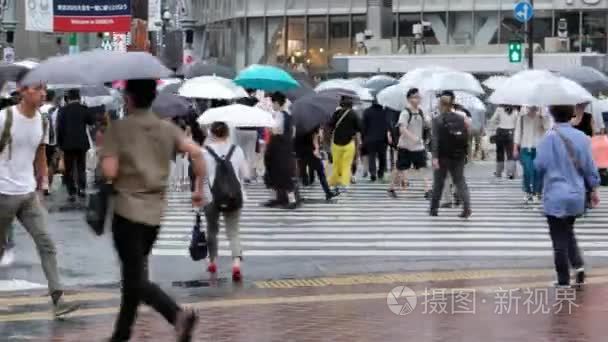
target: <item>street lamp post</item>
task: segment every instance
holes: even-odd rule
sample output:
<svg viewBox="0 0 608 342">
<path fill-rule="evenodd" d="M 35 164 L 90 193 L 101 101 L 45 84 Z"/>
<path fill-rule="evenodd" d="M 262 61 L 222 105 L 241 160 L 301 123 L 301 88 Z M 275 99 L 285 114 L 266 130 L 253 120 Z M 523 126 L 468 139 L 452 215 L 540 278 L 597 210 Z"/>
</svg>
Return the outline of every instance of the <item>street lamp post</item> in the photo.
<svg viewBox="0 0 608 342">
<path fill-rule="evenodd" d="M 172 16 L 171 12 L 170 12 L 169 8 L 165 7 L 162 12 L 161 17 L 162 21 L 154 23 L 162 28 L 158 37 L 158 55 L 161 60 L 164 58 L 164 52 L 165 42 L 167 31 L 167 29 L 171 22 Z"/>
</svg>

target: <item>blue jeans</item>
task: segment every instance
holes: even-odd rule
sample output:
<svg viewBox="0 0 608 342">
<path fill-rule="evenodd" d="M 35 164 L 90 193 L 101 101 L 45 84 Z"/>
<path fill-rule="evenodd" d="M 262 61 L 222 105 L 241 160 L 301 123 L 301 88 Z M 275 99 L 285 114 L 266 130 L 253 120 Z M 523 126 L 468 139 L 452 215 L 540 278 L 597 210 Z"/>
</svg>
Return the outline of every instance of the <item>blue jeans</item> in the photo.
<svg viewBox="0 0 608 342">
<path fill-rule="evenodd" d="M 521 148 L 520 153 L 520 161 L 522 165 L 523 169 L 523 189 L 525 193 L 532 194 L 540 194 L 542 191 L 542 183 L 539 175 L 536 171 L 534 165 L 534 161 L 536 157 L 536 148 Z"/>
</svg>

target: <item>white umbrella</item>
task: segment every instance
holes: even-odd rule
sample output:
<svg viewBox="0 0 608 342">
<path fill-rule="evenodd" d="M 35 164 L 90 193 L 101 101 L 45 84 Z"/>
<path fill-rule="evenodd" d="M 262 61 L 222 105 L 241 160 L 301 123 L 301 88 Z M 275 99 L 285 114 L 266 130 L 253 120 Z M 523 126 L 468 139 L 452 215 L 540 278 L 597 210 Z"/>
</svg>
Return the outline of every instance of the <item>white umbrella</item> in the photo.
<svg viewBox="0 0 608 342">
<path fill-rule="evenodd" d="M 589 102 L 593 101 L 593 96 L 581 86 L 575 82 L 565 78 L 554 75 L 546 71 L 528 71 L 525 73 L 518 73 L 510 78 L 490 96 L 489 101 L 496 104 L 531 106 L 572 105 Z"/>
<path fill-rule="evenodd" d="M 316 92 L 320 92 L 325 90 L 338 89 L 344 89 L 352 91 L 356 93 L 361 101 L 373 101 L 373 96 L 369 89 L 363 87 L 353 80 L 337 79 L 321 82 L 315 89 Z"/>
<path fill-rule="evenodd" d="M 398 111 L 402 111 L 406 108 L 407 104 L 406 94 L 410 88 L 402 84 L 398 84 L 386 88 L 378 93 L 377 98 L 377 102 L 382 106 Z"/>
<path fill-rule="evenodd" d="M 508 78 L 507 76 L 500 75 L 496 75 L 490 77 L 483 82 L 483 85 L 490 89 L 494 90 L 501 86 Z"/>
<path fill-rule="evenodd" d="M 427 67 L 417 68 L 406 73 L 400 80 L 400 82 L 407 86 L 412 87 L 420 87 L 420 84 L 428 79 L 433 75 L 437 73 L 453 71 L 453 70 L 445 67 L 437 66 L 431 66 Z"/>
<path fill-rule="evenodd" d="M 486 105 L 477 97 L 465 92 L 459 91 L 455 91 L 455 102 L 461 105 L 468 110 L 472 112 L 474 111 L 485 112 L 486 110 Z"/>
<path fill-rule="evenodd" d="M 234 104 L 227 106 L 219 107 L 210 109 L 204 112 L 196 121 L 201 125 L 208 125 L 214 122 L 224 122 L 231 126 L 238 127 L 273 127 L 275 124 L 272 114 L 259 108 L 247 106 L 239 104 Z"/>
<path fill-rule="evenodd" d="M 229 100 L 247 97 L 247 93 L 243 88 L 238 86 L 231 80 L 219 77 L 211 76 L 201 76 L 186 81 L 179 90 L 179 95 L 184 97 L 206 99 L 220 99 Z"/>
<path fill-rule="evenodd" d="M 419 87 L 426 91 L 440 92 L 445 90 L 460 91 L 478 95 L 484 94 L 484 91 L 479 81 L 471 74 L 465 72 L 455 71 L 449 71 L 447 72 L 440 72 L 432 74 L 429 78 L 420 83 Z"/>
</svg>

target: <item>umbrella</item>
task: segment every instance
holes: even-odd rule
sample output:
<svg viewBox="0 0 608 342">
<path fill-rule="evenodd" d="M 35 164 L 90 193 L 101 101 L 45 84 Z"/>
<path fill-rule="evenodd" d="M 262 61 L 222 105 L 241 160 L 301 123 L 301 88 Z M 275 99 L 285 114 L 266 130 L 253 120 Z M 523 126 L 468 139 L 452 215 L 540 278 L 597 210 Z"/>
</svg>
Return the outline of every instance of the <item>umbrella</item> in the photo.
<svg viewBox="0 0 608 342">
<path fill-rule="evenodd" d="M 256 89 L 263 90 L 267 92 L 287 91 L 299 87 L 299 83 L 287 72 L 277 67 L 261 65 L 252 65 L 239 73 L 234 82 L 246 89 Z"/>
<path fill-rule="evenodd" d="M 352 82 L 352 83 L 357 85 L 360 87 L 364 87 L 366 82 L 368 81 L 368 79 L 363 77 L 356 77 L 348 79 L 348 81 Z"/>
<path fill-rule="evenodd" d="M 398 84 L 399 82 L 398 80 L 392 77 L 384 75 L 376 75 L 367 80 L 363 87 L 370 89 L 373 94 L 378 94 L 382 90 L 390 86 Z"/>
<path fill-rule="evenodd" d="M 140 79 L 158 79 L 168 77 L 173 73 L 161 63 L 158 59 L 146 52 L 124 52 L 95 50 L 77 54 L 50 58 L 42 63 L 27 74 L 22 83 L 27 85 L 44 83 L 53 84 L 83 84 L 94 85 L 121 80 Z"/>
<path fill-rule="evenodd" d="M 350 92 L 348 93 L 355 93 L 360 100 L 365 101 L 373 101 L 374 98 L 369 89 L 362 87 L 355 82 L 351 80 L 339 79 L 334 79 L 320 83 L 315 89 L 315 91 L 319 92 L 327 90 L 336 89 L 345 90 Z M 343 96 L 348 96 L 347 94 Z"/>
<path fill-rule="evenodd" d="M 477 97 L 465 92 L 459 91 L 455 91 L 455 102 L 461 105 L 465 108 L 471 112 L 486 112 L 486 105 Z"/>
<path fill-rule="evenodd" d="M 586 90 L 575 82 L 565 78 L 557 76 L 545 71 L 528 71 L 527 74 L 519 73 L 510 78 L 490 96 L 489 101 L 495 104 L 530 106 L 573 105 L 581 103 L 585 103 L 593 101 L 593 96 Z M 535 73 L 536 77 L 532 77 Z"/>
<path fill-rule="evenodd" d="M 448 68 L 437 66 L 431 66 L 429 67 L 417 68 L 410 71 L 400 79 L 400 82 L 407 86 L 411 88 L 414 87 L 419 87 L 419 84 L 425 81 L 429 78 L 436 73 L 454 71 Z"/>
<path fill-rule="evenodd" d="M 286 70 L 300 85 L 300 87 L 285 92 L 286 97 L 292 102 L 304 96 L 314 92 L 314 85 L 313 87 L 314 82 L 308 74 L 300 72 L 295 72 Z"/>
<path fill-rule="evenodd" d="M 314 90 L 311 88 L 302 87 L 294 89 L 293 89 L 286 92 L 285 94 L 288 99 L 293 102 L 307 95 L 314 93 Z"/>
<path fill-rule="evenodd" d="M 426 91 L 440 92 L 445 90 L 462 91 L 479 95 L 484 94 L 484 91 L 479 81 L 471 74 L 465 72 L 455 71 L 450 71 L 448 72 L 440 72 L 432 74 L 429 78 L 420 83 L 419 87 Z"/>
<path fill-rule="evenodd" d="M 398 111 L 402 111 L 406 108 L 407 104 L 407 100 L 406 95 L 410 88 L 404 84 L 400 83 L 386 88 L 379 92 L 376 98 L 379 105 Z"/>
<path fill-rule="evenodd" d="M 292 116 L 294 120 L 297 135 L 302 135 L 312 131 L 316 127 L 324 124 L 328 122 L 338 106 L 341 98 L 340 92 L 336 92 L 329 90 L 319 93 L 312 93 L 297 100 L 292 104 L 291 109 Z"/>
<path fill-rule="evenodd" d="M 152 104 L 151 109 L 155 113 L 162 118 L 173 118 L 187 115 L 192 111 L 192 107 L 189 101 L 186 99 L 176 95 L 167 93 L 160 93 L 156 98 Z"/>
<path fill-rule="evenodd" d="M 185 78 L 189 79 L 202 76 L 215 76 L 227 78 L 232 79 L 236 76 L 236 72 L 232 68 L 225 66 L 213 63 L 209 63 L 204 61 L 198 61 L 198 62 L 185 66 L 178 72 L 179 75 L 183 75 Z"/>
<path fill-rule="evenodd" d="M 597 94 L 604 91 L 608 91 L 608 78 L 606 75 L 594 68 L 586 66 L 579 66 L 577 67 L 571 68 L 564 71 L 560 72 L 560 75 L 578 83 L 587 90 L 592 93 Z"/>
<path fill-rule="evenodd" d="M 107 96 L 111 96 L 111 94 L 110 89 L 102 85 L 97 85 L 99 86 L 90 86 L 82 87 L 80 90 L 80 95 L 84 97 L 92 97 Z"/>
<path fill-rule="evenodd" d="M 273 127 L 275 124 L 272 114 L 257 107 L 252 107 L 239 104 L 234 104 L 232 105 L 219 107 L 210 109 L 204 112 L 196 121 L 201 125 L 208 125 L 214 122 L 224 122 L 231 126 L 238 127 Z"/>
<path fill-rule="evenodd" d="M 483 85 L 490 89 L 494 90 L 501 86 L 508 78 L 507 76 L 497 75 L 493 76 L 491 76 L 483 82 Z"/>
<path fill-rule="evenodd" d="M 178 94 L 180 87 L 181 89 L 182 83 L 173 83 L 162 87 L 159 90 L 160 93 L 177 94 Z"/>
<path fill-rule="evenodd" d="M 231 80 L 224 78 L 212 76 L 202 76 L 185 81 L 179 90 L 179 95 L 184 97 L 206 99 L 220 99 L 229 100 L 248 97 L 247 92 L 242 88 L 238 86 Z"/>
</svg>

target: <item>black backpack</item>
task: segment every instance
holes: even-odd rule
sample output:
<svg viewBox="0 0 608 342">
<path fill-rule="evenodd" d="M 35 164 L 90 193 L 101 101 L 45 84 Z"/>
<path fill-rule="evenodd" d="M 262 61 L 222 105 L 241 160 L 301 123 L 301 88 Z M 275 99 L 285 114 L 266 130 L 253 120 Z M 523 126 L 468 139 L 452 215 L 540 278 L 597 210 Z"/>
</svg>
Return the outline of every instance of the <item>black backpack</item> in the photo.
<svg viewBox="0 0 608 342">
<path fill-rule="evenodd" d="M 439 119 L 441 122 L 441 127 L 439 141 L 439 154 L 444 157 L 455 158 L 463 158 L 467 155 L 469 140 L 469 133 L 464 118 L 455 113 L 451 113 L 449 114 L 443 114 Z"/>
<path fill-rule="evenodd" d="M 213 184 L 210 185 L 211 193 L 213 197 L 212 204 L 215 205 L 220 212 L 232 212 L 242 208 L 243 204 L 243 195 L 240 183 L 230 160 L 236 148 L 233 144 L 224 159 L 220 157 L 208 146 L 205 147 L 214 159 L 216 163 L 215 178 Z"/>
</svg>

